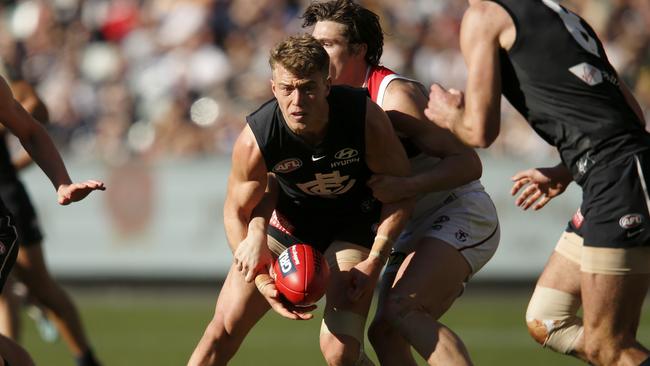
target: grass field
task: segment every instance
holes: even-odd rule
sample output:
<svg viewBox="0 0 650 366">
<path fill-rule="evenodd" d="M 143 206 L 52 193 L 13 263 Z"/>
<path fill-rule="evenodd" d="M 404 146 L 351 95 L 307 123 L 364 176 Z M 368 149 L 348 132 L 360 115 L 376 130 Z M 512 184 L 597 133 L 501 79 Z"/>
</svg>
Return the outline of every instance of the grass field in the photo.
<svg viewBox="0 0 650 366">
<path fill-rule="evenodd" d="M 203 290 L 186 291 L 174 289 L 166 291 L 137 290 L 73 291 L 96 351 L 106 366 L 157 366 L 161 365 L 184 366 L 212 313 L 217 291 Z M 476 365 L 529 365 L 558 365 L 582 365 L 573 359 L 539 348 L 529 337 L 522 322 L 529 294 L 527 290 L 490 291 L 470 287 L 442 321 L 456 331 L 465 342 Z M 319 320 L 293 322 L 269 313 L 250 335 L 231 364 L 240 366 L 261 365 L 324 365 L 317 343 Z M 31 320 L 25 317 L 24 344 L 39 365 L 56 366 L 74 364 L 63 342 L 46 343 L 40 339 Z M 646 305 L 639 333 L 640 338 L 646 345 L 650 343 L 650 307 Z M 376 360 L 374 353 L 369 351 L 371 358 Z"/>
</svg>

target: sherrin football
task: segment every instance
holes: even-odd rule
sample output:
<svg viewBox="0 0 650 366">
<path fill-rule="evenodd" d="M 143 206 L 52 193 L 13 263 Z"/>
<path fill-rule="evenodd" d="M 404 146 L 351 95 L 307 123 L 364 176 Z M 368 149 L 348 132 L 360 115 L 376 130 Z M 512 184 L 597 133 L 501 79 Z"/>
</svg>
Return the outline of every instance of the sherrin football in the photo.
<svg viewBox="0 0 650 366">
<path fill-rule="evenodd" d="M 304 244 L 296 244 L 284 250 L 278 257 L 274 264 L 271 275 L 274 279 L 275 283 L 277 289 L 284 298 L 294 305 L 303 306 L 311 305 L 316 302 L 325 294 L 329 277 L 329 267 L 323 255 L 311 246 Z"/>
</svg>

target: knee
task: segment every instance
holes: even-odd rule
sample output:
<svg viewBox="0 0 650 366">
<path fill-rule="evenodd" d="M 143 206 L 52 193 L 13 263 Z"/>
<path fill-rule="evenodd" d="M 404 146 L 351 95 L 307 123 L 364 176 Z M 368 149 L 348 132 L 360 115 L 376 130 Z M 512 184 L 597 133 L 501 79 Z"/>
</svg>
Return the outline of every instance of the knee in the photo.
<svg viewBox="0 0 650 366">
<path fill-rule="evenodd" d="M 360 357 L 361 350 L 360 345 L 355 347 L 350 344 L 345 344 L 349 342 L 341 341 L 345 338 L 340 338 L 330 333 L 328 334 L 321 334 L 320 339 L 320 346 L 322 354 L 326 361 L 327 365 L 332 366 L 355 366 Z"/>
<path fill-rule="evenodd" d="M 227 360 L 231 359 L 234 355 L 239 347 L 240 343 L 237 338 L 236 334 L 233 334 L 227 331 L 222 318 L 217 313 L 208 325 L 204 333 L 202 343 L 207 346 L 212 354 L 218 355 L 218 359 Z"/>
<path fill-rule="evenodd" d="M 386 325 L 398 332 L 399 328 L 405 318 L 409 316 L 412 313 L 423 309 L 419 303 L 414 299 L 408 296 L 399 294 L 392 294 L 388 296 L 385 306 L 385 312 L 384 317 Z"/>
<path fill-rule="evenodd" d="M 576 314 L 580 306 L 580 299 L 570 294 L 553 289 L 538 286 L 535 291 L 530 301 L 526 314 L 526 322 L 529 333 L 536 342 L 545 347 L 561 353 L 568 354 L 574 352 L 577 344 L 583 332 L 582 321 Z"/>
</svg>

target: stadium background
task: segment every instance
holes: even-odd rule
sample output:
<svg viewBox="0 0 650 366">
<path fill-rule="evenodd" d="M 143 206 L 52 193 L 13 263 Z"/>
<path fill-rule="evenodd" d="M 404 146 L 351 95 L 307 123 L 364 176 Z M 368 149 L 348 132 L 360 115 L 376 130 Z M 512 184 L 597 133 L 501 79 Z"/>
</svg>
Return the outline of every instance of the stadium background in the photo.
<svg viewBox="0 0 650 366">
<path fill-rule="evenodd" d="M 9 73 L 17 74 L 34 84 L 51 112 L 50 130 L 76 180 L 99 176 L 107 182 L 108 190 L 72 207 L 57 207 L 45 176 L 34 167 L 22 175 L 35 201 L 46 236 L 45 249 L 52 272 L 68 286 L 79 301 L 91 337 L 99 355 L 110 365 L 181 365 L 186 360 L 211 315 L 219 284 L 232 257 L 224 240 L 221 214 L 231 146 L 244 123 L 244 117 L 270 96 L 267 50 L 286 35 L 302 31 L 298 17 L 308 1 L 294 0 L 94 0 L 4 1 L 0 4 L 0 56 Z M 509 194 L 511 174 L 526 167 L 556 164 L 557 156 L 505 103 L 501 134 L 493 147 L 480 151 L 484 166 L 483 182 L 498 207 L 502 228 L 502 243 L 497 253 L 445 319 L 466 341 L 477 365 L 540 364 L 572 365 L 578 363 L 538 349 L 526 335 L 523 318 L 528 295 L 561 230 L 581 200 L 575 185 L 540 213 L 517 211 Z M 379 14 L 386 32 L 383 64 L 428 85 L 433 81 L 462 90 L 466 74 L 458 46 L 458 27 L 467 0 L 376 0 L 360 2 Z M 611 62 L 635 94 L 647 115 L 650 109 L 650 3 L 646 0 L 576 0 L 564 3 L 587 19 L 604 41 Z M 295 324 L 270 315 L 252 334 L 233 364 L 322 364 L 316 342 L 318 325 L 313 322 Z M 41 365 L 72 364 L 63 344 L 43 344 L 30 324 L 24 343 Z M 650 336 L 645 314 L 639 334 L 648 343 Z"/>
</svg>

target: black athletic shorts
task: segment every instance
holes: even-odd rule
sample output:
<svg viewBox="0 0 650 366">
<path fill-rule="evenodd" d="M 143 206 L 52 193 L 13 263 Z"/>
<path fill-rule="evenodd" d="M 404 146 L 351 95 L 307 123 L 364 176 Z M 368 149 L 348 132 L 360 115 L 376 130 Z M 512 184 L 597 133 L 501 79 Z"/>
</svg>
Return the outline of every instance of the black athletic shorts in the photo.
<svg viewBox="0 0 650 366">
<path fill-rule="evenodd" d="M 650 149 L 633 155 L 626 156 L 611 162 L 602 162 L 595 165 L 591 168 L 588 176 L 582 185 L 583 191 L 583 200 L 580 210 L 569 224 L 569 230 L 583 237 L 585 246 L 611 248 L 627 248 L 650 245 L 650 213 L 649 209 L 650 201 L 648 187 L 650 187 Z"/>
<path fill-rule="evenodd" d="M 0 183 L 0 197 L 3 201 L 7 209 L 12 213 L 18 234 L 18 241 L 21 246 L 27 246 L 41 243 L 43 239 L 43 235 L 39 224 L 36 212 L 28 195 L 22 183 Z"/>
<path fill-rule="evenodd" d="M 1 292 L 9 274 L 15 263 L 19 248 L 17 242 L 17 232 L 13 222 L 12 216 L 0 200 L 0 292 Z"/>
<path fill-rule="evenodd" d="M 332 242 L 337 240 L 356 244 L 370 249 L 375 237 L 381 210 L 381 203 L 374 199 L 370 199 L 356 207 L 352 207 L 346 210 L 306 209 L 292 203 L 290 199 L 285 199 L 281 197 L 269 225 L 268 234 L 286 246 L 301 243 L 311 245 L 323 253 Z"/>
</svg>

